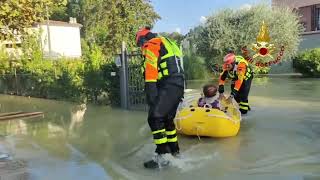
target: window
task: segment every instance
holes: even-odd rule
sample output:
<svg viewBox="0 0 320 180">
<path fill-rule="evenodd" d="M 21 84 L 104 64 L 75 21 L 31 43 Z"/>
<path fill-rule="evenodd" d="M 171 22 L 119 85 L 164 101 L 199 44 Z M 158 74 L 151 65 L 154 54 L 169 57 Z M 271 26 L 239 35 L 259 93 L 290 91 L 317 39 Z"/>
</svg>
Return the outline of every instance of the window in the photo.
<svg viewBox="0 0 320 180">
<path fill-rule="evenodd" d="M 315 24 L 316 30 L 320 30 L 320 9 L 319 4 L 317 7 L 316 5 L 315 12 Z"/>
<path fill-rule="evenodd" d="M 304 31 L 307 31 L 307 23 L 303 21 L 300 22 L 304 29 Z"/>
<path fill-rule="evenodd" d="M 13 48 L 12 44 L 6 44 L 6 46 L 5 44 L 6 48 Z"/>
<path fill-rule="evenodd" d="M 4 47 L 9 48 L 21 48 L 21 44 L 20 43 L 12 44 L 14 43 L 9 43 L 4 45 L 6 46 Z"/>
</svg>

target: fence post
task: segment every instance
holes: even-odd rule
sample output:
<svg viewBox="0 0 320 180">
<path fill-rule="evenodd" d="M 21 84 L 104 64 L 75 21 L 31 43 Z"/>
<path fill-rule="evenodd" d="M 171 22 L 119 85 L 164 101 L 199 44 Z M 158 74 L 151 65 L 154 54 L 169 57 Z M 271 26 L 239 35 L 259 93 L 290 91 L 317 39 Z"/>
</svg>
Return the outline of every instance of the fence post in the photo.
<svg viewBox="0 0 320 180">
<path fill-rule="evenodd" d="M 130 108 L 128 106 L 128 65 L 127 58 L 126 47 L 125 42 L 122 42 L 121 55 L 121 60 L 120 77 L 120 94 L 121 104 L 121 108 L 126 109 Z"/>
</svg>

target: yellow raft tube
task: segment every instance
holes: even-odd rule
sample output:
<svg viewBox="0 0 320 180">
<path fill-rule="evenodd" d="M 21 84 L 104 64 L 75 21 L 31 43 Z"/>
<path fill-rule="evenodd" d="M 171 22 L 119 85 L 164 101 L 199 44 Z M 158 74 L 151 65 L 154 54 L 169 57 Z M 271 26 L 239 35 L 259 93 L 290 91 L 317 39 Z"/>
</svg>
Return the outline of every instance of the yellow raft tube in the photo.
<svg viewBox="0 0 320 180">
<path fill-rule="evenodd" d="M 177 130 L 179 133 L 187 135 L 203 136 L 214 137 L 229 137 L 237 135 L 240 128 L 241 117 L 241 113 L 238 109 L 236 102 L 230 103 L 226 102 L 226 98 L 222 98 L 220 101 L 221 109 L 225 109 L 225 112 L 217 109 L 213 109 L 209 107 L 197 107 L 197 102 L 193 103 L 193 105 L 183 108 L 177 113 L 175 121 Z"/>
</svg>

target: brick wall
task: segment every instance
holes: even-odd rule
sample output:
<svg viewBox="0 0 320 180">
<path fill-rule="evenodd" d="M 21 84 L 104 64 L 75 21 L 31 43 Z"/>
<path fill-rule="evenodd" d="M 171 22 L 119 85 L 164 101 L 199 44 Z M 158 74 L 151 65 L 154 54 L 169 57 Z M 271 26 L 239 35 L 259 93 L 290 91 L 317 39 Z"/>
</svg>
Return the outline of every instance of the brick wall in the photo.
<svg viewBox="0 0 320 180">
<path fill-rule="evenodd" d="M 297 8 L 301 7 L 310 6 L 316 4 L 320 4 L 320 0 L 272 0 L 272 6 L 286 6 L 292 8 Z"/>
</svg>

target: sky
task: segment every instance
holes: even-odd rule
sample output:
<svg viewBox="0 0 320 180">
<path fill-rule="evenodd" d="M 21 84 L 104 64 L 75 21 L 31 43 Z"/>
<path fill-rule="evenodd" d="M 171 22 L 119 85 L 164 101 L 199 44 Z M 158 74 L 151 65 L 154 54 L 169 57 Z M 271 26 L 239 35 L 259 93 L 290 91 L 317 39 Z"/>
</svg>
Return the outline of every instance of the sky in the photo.
<svg viewBox="0 0 320 180">
<path fill-rule="evenodd" d="M 193 28 L 201 23 L 205 22 L 206 16 L 210 16 L 215 12 L 221 9 L 226 8 L 235 8 L 250 7 L 250 6 L 260 2 L 261 0 L 151 0 L 151 4 L 152 4 L 156 12 L 161 16 L 161 20 L 158 20 L 153 28 L 154 32 L 178 32 L 184 34 L 188 33 L 189 29 Z M 262 0 L 267 2 L 271 3 L 271 0 Z"/>
</svg>

